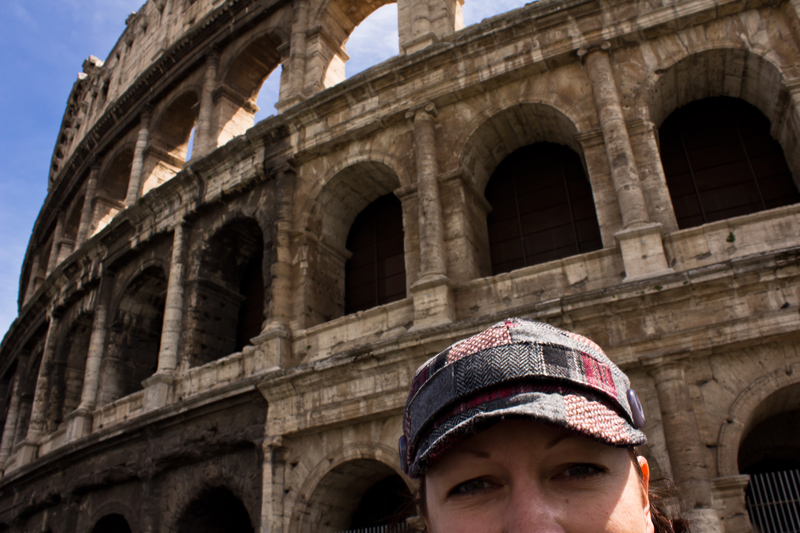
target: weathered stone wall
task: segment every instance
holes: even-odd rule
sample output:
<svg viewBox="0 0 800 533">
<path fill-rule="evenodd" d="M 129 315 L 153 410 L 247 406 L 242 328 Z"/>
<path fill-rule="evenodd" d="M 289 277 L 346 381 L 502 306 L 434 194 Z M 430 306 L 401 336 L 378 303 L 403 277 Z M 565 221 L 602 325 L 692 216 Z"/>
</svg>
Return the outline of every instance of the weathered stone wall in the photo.
<svg viewBox="0 0 800 533">
<path fill-rule="evenodd" d="M 795 346 L 800 332 L 800 205 L 789 205 L 679 230 L 661 158 L 658 129 L 672 112 L 691 102 L 722 95 L 752 104 L 767 118 L 796 184 L 800 182 L 800 15 L 792 2 L 597 2 L 543 0 L 460 31 L 460 2 L 401 0 L 399 10 L 401 55 L 341 84 L 344 44 L 352 29 L 385 2 L 150 0 L 135 14 L 106 63 L 89 60 L 69 99 L 50 174 L 50 192 L 34 229 L 21 276 L 20 316 L 0 344 L 0 530 L 89 531 L 102 520 L 124 520 L 133 531 L 182 531 L 215 510 L 206 503 L 218 497 L 236 504 L 257 532 L 347 530 L 361 498 L 398 472 L 395 450 L 409 378 L 419 364 L 449 344 L 510 315 L 528 316 L 589 335 L 631 376 L 648 414 L 646 453 L 656 474 L 672 477 L 682 493 L 678 506 L 694 518 L 697 531 L 748 532 L 744 471 L 779 448 L 794 450 L 798 439 L 781 429 L 796 421 L 800 357 Z M 517 149 L 540 141 L 565 145 L 581 159 L 591 190 L 603 248 L 493 275 L 486 186 L 499 164 Z M 384 194 L 395 194 L 402 207 L 406 298 L 345 316 L 347 237 L 358 214 Z M 251 127 L 258 87 L 275 67 L 282 66 L 279 114 Z"/>
</svg>

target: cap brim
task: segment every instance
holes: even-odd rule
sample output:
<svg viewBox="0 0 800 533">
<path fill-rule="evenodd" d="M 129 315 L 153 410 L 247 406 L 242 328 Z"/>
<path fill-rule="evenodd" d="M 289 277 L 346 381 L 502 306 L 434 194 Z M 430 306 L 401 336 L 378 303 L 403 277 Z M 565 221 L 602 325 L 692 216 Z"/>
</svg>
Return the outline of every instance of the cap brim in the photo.
<svg viewBox="0 0 800 533">
<path fill-rule="evenodd" d="M 465 402 L 449 411 L 451 416 L 445 415 L 423 441 L 416 445 L 417 455 L 411 463 L 408 474 L 412 477 L 418 477 L 446 451 L 455 444 L 504 419 L 526 419 L 556 426 L 612 446 L 637 446 L 647 442 L 644 433 L 635 427 L 600 398 L 590 398 L 583 392 L 579 393 L 570 391 L 552 392 L 531 391 L 518 392 L 511 396 L 496 398 L 471 407 L 474 402 Z M 465 404 L 471 406 L 463 408 Z"/>
</svg>

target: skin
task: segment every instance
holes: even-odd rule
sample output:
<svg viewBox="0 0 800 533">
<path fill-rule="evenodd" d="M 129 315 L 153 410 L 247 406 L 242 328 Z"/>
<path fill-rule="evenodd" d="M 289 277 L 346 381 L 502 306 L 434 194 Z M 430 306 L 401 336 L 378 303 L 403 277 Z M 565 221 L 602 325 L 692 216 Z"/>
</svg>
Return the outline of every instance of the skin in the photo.
<svg viewBox="0 0 800 533">
<path fill-rule="evenodd" d="M 547 425 L 525 420 L 511 420 L 501 422 L 453 447 L 425 474 L 426 521 L 429 533 L 525 533 L 529 532 L 612 533 L 653 533 L 648 496 L 649 468 L 644 458 L 638 457 L 643 475 L 640 480 L 627 449 L 609 446 Z"/>
</svg>

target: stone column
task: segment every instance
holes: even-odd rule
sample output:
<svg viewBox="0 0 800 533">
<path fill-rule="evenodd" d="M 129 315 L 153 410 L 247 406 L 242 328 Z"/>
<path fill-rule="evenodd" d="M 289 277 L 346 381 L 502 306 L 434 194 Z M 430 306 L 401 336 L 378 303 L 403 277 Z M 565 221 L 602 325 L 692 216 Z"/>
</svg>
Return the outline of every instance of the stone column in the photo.
<svg viewBox="0 0 800 533">
<path fill-rule="evenodd" d="M 49 325 L 41 359 L 31 410 L 30 420 L 21 455 L 21 464 L 26 464 L 37 458 L 38 442 L 45 429 L 47 414 L 47 407 L 46 402 L 50 386 L 50 376 L 53 358 L 56 348 L 56 336 L 59 329 L 60 320 L 55 311 L 51 311 Z"/>
<path fill-rule="evenodd" d="M 186 222 L 181 222 L 174 227 L 173 241 L 170 270 L 168 281 L 164 314 L 158 360 L 157 373 L 143 381 L 145 389 L 144 409 L 149 410 L 162 407 L 167 403 L 170 388 L 174 380 L 174 373 L 177 367 L 183 317 L 184 297 L 184 272 L 185 263 L 184 259 L 186 244 Z"/>
<path fill-rule="evenodd" d="M 262 336 L 264 342 L 258 347 L 265 355 L 266 367 L 281 366 L 291 366 L 291 326 L 293 298 L 293 273 L 291 241 L 294 189 L 296 181 L 296 174 L 293 167 L 287 165 L 279 171 L 276 179 L 274 211 L 278 218 L 275 224 L 275 260 L 271 266 L 270 304 L 268 308 L 268 323 Z"/>
<path fill-rule="evenodd" d="M 422 49 L 443 39 L 463 27 L 463 18 L 461 10 L 464 0 L 398 0 L 398 24 L 399 42 L 401 53 L 410 54 Z"/>
<path fill-rule="evenodd" d="M 68 440 L 75 440 L 92 433 L 92 412 L 97 404 L 97 394 L 99 385 L 100 369 L 106 341 L 109 303 L 113 281 L 112 277 L 104 273 L 97 291 L 97 299 L 94 309 L 94 315 L 86 362 L 80 403 L 74 412 L 68 426 L 67 434 Z"/>
<path fill-rule="evenodd" d="M 614 235 L 619 242 L 626 273 L 626 281 L 632 281 L 670 272 L 664 251 L 660 224 L 650 222 L 645 199 L 642 189 L 615 81 L 608 51 L 610 44 L 604 41 L 600 46 L 589 49 L 583 48 L 577 53 L 585 60 L 586 70 L 592 86 L 593 95 L 598 114 L 610 170 L 621 213 L 623 229 Z"/>
<path fill-rule="evenodd" d="M 411 287 L 411 291 L 414 295 L 415 311 L 415 327 L 423 327 L 452 321 L 455 317 L 452 283 L 447 276 L 443 222 L 438 180 L 437 151 L 435 133 L 435 119 L 437 112 L 435 106 L 429 103 L 423 107 L 408 112 L 407 117 L 413 119 L 414 130 L 418 199 L 418 210 L 420 241 L 420 277 Z"/>
<path fill-rule="evenodd" d="M 309 5 L 308 0 L 296 0 L 293 4 L 293 17 L 288 61 L 284 65 L 284 73 L 282 77 L 281 97 L 276 106 L 280 113 L 304 99 L 306 59 L 307 53 L 306 32 L 308 28 L 308 15 Z M 284 79 L 288 80 L 287 86 L 284 90 L 283 83 Z"/>
<path fill-rule="evenodd" d="M 739 532 L 752 531 L 752 527 L 746 507 L 746 490 L 750 480 L 750 475 L 737 475 L 716 478 L 712 480 L 712 491 L 714 495 L 714 503 L 720 518 L 721 530 L 727 532 Z"/>
<path fill-rule="evenodd" d="M 719 520 L 712 504 L 711 482 L 704 455 L 705 446 L 702 442 L 692 400 L 684 374 L 684 362 L 680 360 L 669 360 L 656 363 L 650 371 L 650 375 L 654 378 L 662 417 L 663 429 L 674 482 L 678 489 L 681 497 L 681 508 L 692 521 L 694 531 L 701 533 L 720 532 Z"/>
<path fill-rule="evenodd" d="M 283 524 L 284 512 L 283 508 L 284 492 L 283 482 L 284 476 L 284 466 L 282 440 L 280 436 L 265 438 L 262 442 L 263 461 L 262 468 L 262 494 L 260 533 L 279 533 L 283 531 Z"/>
<path fill-rule="evenodd" d="M 138 200 L 143 176 L 144 162 L 144 154 L 148 144 L 149 139 L 151 116 L 151 109 L 147 106 L 143 111 L 140 119 L 140 123 L 132 161 L 130 178 L 125 202 L 125 206 L 128 207 L 135 205 Z"/>
<path fill-rule="evenodd" d="M 203 84 L 200 96 L 199 106 L 197 120 L 195 127 L 195 139 L 192 153 L 189 157 L 203 156 L 213 151 L 216 147 L 216 140 L 214 137 L 213 116 L 214 108 L 214 91 L 217 85 L 217 72 L 219 60 L 219 54 L 216 50 L 212 50 L 207 59 L 206 64 Z"/>
<path fill-rule="evenodd" d="M 14 443 L 19 412 L 20 396 L 20 376 L 22 365 L 18 363 L 18 369 L 14 377 L 12 388 L 12 392 L 3 431 L 2 442 L 0 442 L 0 473 L 3 467 L 9 456 Z"/>
<path fill-rule="evenodd" d="M 94 211 L 94 207 L 97 183 L 100 167 L 96 164 L 92 166 L 87 183 L 76 242 L 76 249 L 80 247 L 88 238 L 91 227 Z"/>
<path fill-rule="evenodd" d="M 47 267 L 46 275 L 48 275 L 58 266 L 58 258 L 60 250 L 61 241 L 63 237 L 63 228 L 65 221 L 65 215 L 64 211 L 59 211 L 51 245 L 49 259 Z"/>
<path fill-rule="evenodd" d="M 23 301 L 23 305 L 28 302 L 34 293 L 37 288 L 37 278 L 39 274 L 40 265 L 41 261 L 41 256 L 38 254 L 36 254 L 33 259 L 28 283 Z"/>
</svg>

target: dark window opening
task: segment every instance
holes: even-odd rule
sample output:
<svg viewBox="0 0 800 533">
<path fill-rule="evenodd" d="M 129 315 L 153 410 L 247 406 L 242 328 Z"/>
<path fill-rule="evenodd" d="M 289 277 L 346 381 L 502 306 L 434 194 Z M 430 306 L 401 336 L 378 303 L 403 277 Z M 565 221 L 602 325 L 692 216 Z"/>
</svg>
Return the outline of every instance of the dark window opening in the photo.
<svg viewBox="0 0 800 533">
<path fill-rule="evenodd" d="M 101 518 L 92 530 L 92 533 L 131 533 L 131 530 L 127 522 L 123 516 L 119 514 L 112 514 Z"/>
<path fill-rule="evenodd" d="M 724 97 L 713 97 L 690 103 L 671 114 L 659 129 L 662 162 L 678 224 L 681 229 L 800 202 L 800 195 L 790 173 L 781 146 L 770 136 L 770 122 L 757 108 L 741 100 Z"/>
<path fill-rule="evenodd" d="M 375 527 L 374 531 L 384 531 L 394 533 L 405 531 L 406 519 L 416 515 L 413 498 L 407 487 L 399 475 L 393 474 L 379 481 L 367 490 L 353 515 L 349 531 L 373 531 Z M 380 526 L 384 526 L 384 530 L 376 529 Z"/>
<path fill-rule="evenodd" d="M 542 142 L 520 148 L 504 159 L 494 172 L 486 188 L 485 196 L 493 208 L 487 221 L 493 275 L 603 248 L 591 187 L 578 154 L 565 146 L 547 142 Z"/>
<path fill-rule="evenodd" d="M 350 229 L 346 245 L 352 256 L 347 260 L 345 270 L 345 315 L 406 298 L 406 281 L 404 249 L 404 235 L 401 202 L 392 194 L 388 194 L 377 199 L 363 210 L 356 218 Z"/>
<path fill-rule="evenodd" d="M 243 270 L 239 293 L 244 297 L 244 301 L 240 304 L 237 326 L 237 335 L 235 351 L 241 351 L 243 347 L 250 344 L 250 340 L 261 333 L 264 317 L 264 288 L 262 268 L 263 258 L 263 243 L 258 241 L 258 247 Z"/>
<path fill-rule="evenodd" d="M 197 499 L 190 504 L 184 512 L 178 524 L 177 533 L 194 533 L 198 532 L 213 533 L 252 533 L 254 529 L 248 512 L 241 500 L 234 495 L 231 491 L 223 487 L 217 487 L 206 491 Z"/>
</svg>

